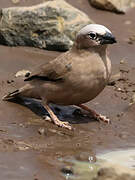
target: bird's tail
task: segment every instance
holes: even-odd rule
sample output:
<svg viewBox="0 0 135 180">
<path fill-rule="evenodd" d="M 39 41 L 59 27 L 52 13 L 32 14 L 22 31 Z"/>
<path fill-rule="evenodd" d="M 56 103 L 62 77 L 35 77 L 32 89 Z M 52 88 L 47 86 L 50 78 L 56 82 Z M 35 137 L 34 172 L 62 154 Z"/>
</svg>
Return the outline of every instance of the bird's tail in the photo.
<svg viewBox="0 0 135 180">
<path fill-rule="evenodd" d="M 3 97 L 2 98 L 3 101 L 9 101 L 17 97 L 20 93 L 20 91 L 18 90 L 16 90 L 8 94 Z"/>
<path fill-rule="evenodd" d="M 26 84 L 26 85 L 20 88 L 19 89 L 12 92 L 6 95 L 1 99 L 5 101 L 10 101 L 11 99 L 11 101 L 17 98 L 26 97 L 30 98 L 34 98 L 41 99 L 40 95 L 34 90 L 33 86 L 29 85 L 31 84 Z"/>
</svg>

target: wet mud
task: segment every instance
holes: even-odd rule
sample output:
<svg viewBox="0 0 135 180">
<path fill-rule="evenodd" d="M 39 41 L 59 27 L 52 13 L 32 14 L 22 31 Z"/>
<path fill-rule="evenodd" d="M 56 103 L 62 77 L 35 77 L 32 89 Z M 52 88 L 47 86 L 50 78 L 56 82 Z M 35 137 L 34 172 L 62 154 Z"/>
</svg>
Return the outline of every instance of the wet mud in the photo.
<svg viewBox="0 0 135 180">
<path fill-rule="evenodd" d="M 132 35 L 135 28 L 134 19 L 135 14 L 134 9 L 130 11 L 125 15 L 118 15 L 108 12 L 97 10 L 91 7 L 88 2 L 82 0 L 76 1 L 66 0 L 71 4 L 87 13 L 95 22 L 102 24 L 110 28 L 118 40 L 118 44 L 109 47 L 109 55 L 112 61 L 113 70 L 112 74 L 115 75 L 115 80 L 111 82 L 97 98 L 86 104 L 90 107 L 100 113 L 107 116 L 111 119 L 111 124 L 107 124 L 93 120 L 92 118 L 82 116 L 78 113 L 74 113 L 76 107 L 60 107 L 53 105 L 52 106 L 55 112 L 61 120 L 70 122 L 75 130 L 71 131 L 57 127 L 43 118 L 46 114 L 46 112 L 39 101 L 27 99 L 18 100 L 18 103 L 12 102 L 4 102 L 0 100 L 0 172 L 2 180 L 12 179 L 16 180 L 21 179 L 26 180 L 30 179 L 37 180 L 48 179 L 50 180 L 65 179 L 60 170 L 67 166 L 67 162 L 63 159 L 73 159 L 81 161 L 88 161 L 89 155 L 94 157 L 99 153 L 116 149 L 126 149 L 131 147 L 134 148 L 135 129 L 135 104 L 130 105 L 131 98 L 135 92 L 135 59 L 134 52 L 135 44 L 129 44 L 127 39 Z M 61 52 L 48 51 L 25 47 L 10 47 L 0 46 L 0 99 L 1 99 L 3 95 L 23 85 L 23 81 L 22 78 L 15 78 L 15 74 L 19 71 L 24 69 L 31 71 L 33 67 L 50 60 L 58 56 Z M 0 2 L 0 7 L 16 6 L 8 0 Z M 29 5 L 33 4 L 26 0 L 16 5 Z M 36 0 L 32 3 L 38 3 L 43 1 Z"/>
</svg>

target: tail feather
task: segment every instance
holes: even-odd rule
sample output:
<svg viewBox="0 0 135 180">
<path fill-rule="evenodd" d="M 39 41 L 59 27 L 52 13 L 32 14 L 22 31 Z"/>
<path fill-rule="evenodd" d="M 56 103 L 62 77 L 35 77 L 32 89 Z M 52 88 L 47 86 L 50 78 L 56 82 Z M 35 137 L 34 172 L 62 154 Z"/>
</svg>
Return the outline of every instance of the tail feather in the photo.
<svg viewBox="0 0 135 180">
<path fill-rule="evenodd" d="M 5 101 L 10 101 L 11 99 L 11 101 L 17 98 L 23 97 L 34 98 L 41 99 L 40 94 L 39 96 L 38 91 L 35 91 L 34 87 L 30 84 L 26 84 L 26 85 L 20 88 L 19 89 L 12 92 L 6 95 L 1 99 Z"/>
<path fill-rule="evenodd" d="M 13 99 L 19 95 L 20 93 L 20 91 L 18 90 L 16 90 L 6 95 L 2 98 L 3 101 L 7 101 Z"/>
</svg>

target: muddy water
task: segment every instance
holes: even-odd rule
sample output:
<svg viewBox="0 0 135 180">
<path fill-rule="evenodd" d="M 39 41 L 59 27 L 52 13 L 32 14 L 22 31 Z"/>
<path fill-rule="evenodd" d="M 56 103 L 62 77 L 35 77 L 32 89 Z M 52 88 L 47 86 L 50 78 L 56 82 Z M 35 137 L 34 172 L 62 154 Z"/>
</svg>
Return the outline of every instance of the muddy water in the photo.
<svg viewBox="0 0 135 180">
<path fill-rule="evenodd" d="M 91 119 L 73 115 L 74 107 L 60 107 L 61 111 L 56 112 L 61 119 L 71 122 L 75 130 L 71 132 L 58 128 L 54 125 L 48 122 L 45 122 L 42 117 L 46 113 L 39 102 L 29 100 L 17 103 L 5 102 L 0 101 L 0 169 L 1 179 L 5 180 L 10 179 L 40 179 L 38 180 L 47 179 L 60 179 L 66 179 L 62 175 L 60 170 L 67 165 L 67 162 L 59 161 L 60 158 L 72 159 L 82 161 L 88 161 L 89 156 L 95 157 L 96 154 L 106 151 L 110 151 L 117 148 L 125 149 L 130 147 L 134 148 L 135 144 L 134 143 L 135 133 L 134 129 L 135 125 L 135 105 L 130 106 L 128 105 L 131 97 L 135 90 L 135 78 L 134 74 L 135 69 L 134 52 L 135 44 L 132 45 L 127 43 L 127 39 L 132 33 L 135 28 L 134 19 L 135 13 L 133 9 L 125 15 L 117 15 L 112 13 L 96 10 L 90 7 L 87 1 L 74 1 L 68 0 L 68 2 L 84 11 L 96 22 L 105 25 L 110 28 L 118 39 L 118 44 L 110 47 L 109 53 L 112 60 L 113 68 L 113 74 L 118 73 L 120 69 L 122 70 L 124 79 L 116 82 L 115 86 L 109 86 L 94 100 L 87 104 L 98 112 L 109 116 L 112 122 L 110 125 L 98 122 Z M 52 59 L 59 55 L 60 53 L 24 47 L 15 48 L 0 46 L 0 75 L 0 99 L 5 93 L 11 91 L 24 83 L 21 79 L 17 80 L 14 76 L 17 71 L 24 69 L 32 70 L 33 67 L 39 64 Z M 14 4 L 9 0 L 4 1 L 0 1 L 0 7 L 5 7 L 14 6 Z M 31 1 L 24 0 L 16 5 L 27 5 L 36 4 L 40 0 L 29 2 Z M 124 64 L 120 64 L 120 60 L 124 60 Z M 131 24 L 127 25 L 127 21 L 131 21 Z M 11 83 L 11 80 L 16 81 Z"/>
</svg>

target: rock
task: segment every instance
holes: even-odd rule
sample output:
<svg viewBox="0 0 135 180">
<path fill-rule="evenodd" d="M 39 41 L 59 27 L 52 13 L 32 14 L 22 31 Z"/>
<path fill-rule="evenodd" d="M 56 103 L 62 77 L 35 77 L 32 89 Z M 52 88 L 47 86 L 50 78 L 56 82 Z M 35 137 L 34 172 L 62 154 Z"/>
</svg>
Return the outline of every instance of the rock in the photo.
<svg viewBox="0 0 135 180">
<path fill-rule="evenodd" d="M 110 86 L 114 86 L 116 83 L 116 81 L 126 81 L 126 80 L 121 72 L 118 73 L 111 76 L 109 81 L 108 84 Z"/>
<path fill-rule="evenodd" d="M 87 24 L 93 23 L 86 14 L 75 8 L 63 0 L 55 0 L 49 1 L 34 6 L 28 7 L 18 7 L 4 8 L 0 10 L 0 44 L 4 45 L 13 46 L 28 46 L 51 50 L 56 50 L 65 51 L 69 49 L 73 44 L 75 37 L 76 32 L 80 29 Z"/>
<path fill-rule="evenodd" d="M 27 77 L 27 73 L 28 74 L 32 73 L 28 70 L 23 69 L 23 70 L 18 71 L 15 75 L 15 77 L 21 77 L 19 76 Z"/>
<path fill-rule="evenodd" d="M 130 100 L 129 106 L 130 104 L 130 106 L 134 104 L 135 102 L 135 94 L 133 94 Z"/>
<path fill-rule="evenodd" d="M 127 20 L 125 21 L 125 25 L 129 25 L 133 23 L 131 22 L 133 21 Z"/>
<path fill-rule="evenodd" d="M 61 171 L 63 174 L 68 175 L 73 175 L 73 173 L 74 175 L 73 170 L 71 166 L 66 166 L 62 168 Z"/>
<path fill-rule="evenodd" d="M 128 43 L 131 44 L 133 44 L 135 41 L 135 34 L 134 34 L 130 37 L 129 38 Z"/>
<path fill-rule="evenodd" d="M 124 64 L 125 62 L 125 60 L 123 58 L 120 62 L 120 64 Z"/>
<path fill-rule="evenodd" d="M 105 167 L 100 168 L 97 173 L 96 177 L 95 177 L 91 180 L 134 180 L 135 178 L 135 172 L 132 170 L 128 168 L 126 168 L 123 166 L 121 166 L 116 164 L 106 163 L 108 164 L 104 165 Z"/>
<path fill-rule="evenodd" d="M 45 129 L 41 127 L 38 129 L 38 133 L 41 135 L 44 135 L 45 133 Z"/>
<path fill-rule="evenodd" d="M 119 0 L 121 1 L 117 0 L 89 0 L 92 6 L 96 7 L 96 8 L 105 10 L 112 11 L 118 13 L 126 13 L 126 11 L 130 8 L 134 7 L 135 5 L 135 1 L 133 0 Z"/>
</svg>

